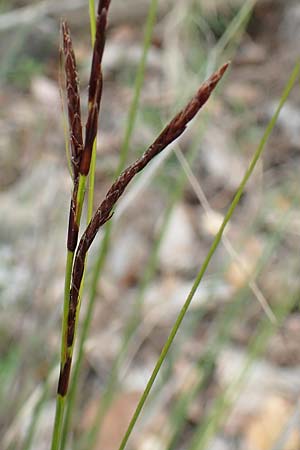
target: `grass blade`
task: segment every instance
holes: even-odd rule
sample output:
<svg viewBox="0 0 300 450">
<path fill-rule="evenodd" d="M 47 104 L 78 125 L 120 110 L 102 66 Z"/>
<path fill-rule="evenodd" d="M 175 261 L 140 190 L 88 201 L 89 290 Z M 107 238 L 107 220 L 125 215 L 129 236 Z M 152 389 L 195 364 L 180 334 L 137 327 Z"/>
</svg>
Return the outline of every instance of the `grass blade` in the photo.
<svg viewBox="0 0 300 450">
<path fill-rule="evenodd" d="M 217 398 L 209 414 L 201 425 L 194 434 L 189 450 L 204 450 L 208 443 L 215 433 L 221 421 L 226 413 L 233 404 L 235 399 L 237 398 L 250 368 L 254 361 L 264 350 L 270 337 L 277 328 L 282 322 L 286 315 L 299 301 L 297 297 L 295 298 L 289 299 L 276 308 L 277 324 L 275 325 L 264 318 L 259 324 L 258 331 L 249 346 L 248 355 L 243 368 L 239 374 L 228 387 L 223 394 Z"/>
<path fill-rule="evenodd" d="M 211 379 L 211 370 L 215 367 L 215 362 L 221 349 L 228 343 L 231 335 L 231 331 L 236 319 L 241 316 L 243 309 L 246 306 L 247 294 L 249 290 L 249 284 L 245 283 L 245 285 L 236 293 L 235 297 L 225 310 L 220 312 L 215 328 L 213 340 L 209 343 L 205 352 L 199 359 L 196 364 L 198 373 L 200 372 L 199 378 L 192 387 L 191 389 L 181 395 L 172 409 L 170 420 L 172 425 L 167 450 L 175 450 L 177 447 L 177 442 L 183 430 L 185 424 L 190 401 L 194 399 L 197 393 L 201 392 L 203 385 L 205 385 L 205 381 Z M 278 247 L 285 235 L 286 226 L 290 218 L 290 213 L 293 209 L 291 205 L 290 211 L 285 212 L 278 224 L 278 227 L 265 247 L 255 269 L 255 273 L 249 276 L 250 279 L 257 278 L 262 272 L 268 262 Z M 275 326 L 279 326 L 277 320 L 271 323 Z M 296 198 L 292 206 L 298 205 Z"/>
<path fill-rule="evenodd" d="M 197 289 L 216 250 L 220 242 L 226 226 L 231 218 L 244 190 L 244 188 L 252 173 L 265 147 L 265 145 L 275 125 L 278 117 L 299 75 L 300 63 L 297 63 L 285 88 L 277 108 L 271 120 L 268 125 L 259 145 L 239 187 L 231 204 L 226 214 L 222 224 L 215 238 L 204 262 L 197 276 L 189 294 L 179 314 L 159 357 L 151 376 L 143 393 L 119 448 L 119 450 L 124 450 L 144 405 L 148 397 L 157 376 L 182 322 Z"/>
</svg>

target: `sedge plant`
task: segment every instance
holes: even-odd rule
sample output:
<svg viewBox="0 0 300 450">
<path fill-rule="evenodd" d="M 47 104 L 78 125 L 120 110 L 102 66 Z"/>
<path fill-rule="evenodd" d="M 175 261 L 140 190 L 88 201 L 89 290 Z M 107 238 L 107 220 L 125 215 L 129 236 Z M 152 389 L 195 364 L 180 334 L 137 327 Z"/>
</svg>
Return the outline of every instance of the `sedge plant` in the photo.
<svg viewBox="0 0 300 450">
<path fill-rule="evenodd" d="M 99 0 L 94 35 L 93 54 L 89 84 L 88 101 L 88 116 L 85 131 L 85 136 L 83 140 L 79 87 L 76 63 L 69 27 L 66 22 L 62 22 L 63 50 L 65 61 L 65 70 L 70 142 L 70 164 L 73 176 L 73 190 L 70 208 L 67 244 L 67 256 L 61 346 L 60 374 L 58 384 L 56 410 L 51 450 L 61 450 L 62 430 L 72 364 L 74 347 L 76 337 L 87 254 L 100 228 L 112 218 L 116 204 L 133 178 L 154 158 L 179 137 L 185 130 L 187 126 L 207 101 L 228 67 L 228 63 L 224 64 L 203 83 L 184 109 L 177 114 L 162 131 L 140 158 L 130 165 L 117 177 L 93 215 L 93 194 L 89 198 L 88 215 L 91 217 L 85 230 L 78 239 L 86 182 L 92 161 L 94 173 L 96 140 L 103 82 L 102 63 L 110 0 Z M 268 137 L 275 124 L 280 111 L 299 73 L 299 63 L 295 68 L 274 116 L 255 154 L 200 270 L 189 295 L 184 304 L 167 340 L 122 441 L 119 450 L 124 449 L 174 339 L 186 313 L 197 288 L 222 237 L 224 230 L 236 207 L 247 183 L 263 150 Z M 92 174 L 92 189 L 94 179 Z"/>
</svg>

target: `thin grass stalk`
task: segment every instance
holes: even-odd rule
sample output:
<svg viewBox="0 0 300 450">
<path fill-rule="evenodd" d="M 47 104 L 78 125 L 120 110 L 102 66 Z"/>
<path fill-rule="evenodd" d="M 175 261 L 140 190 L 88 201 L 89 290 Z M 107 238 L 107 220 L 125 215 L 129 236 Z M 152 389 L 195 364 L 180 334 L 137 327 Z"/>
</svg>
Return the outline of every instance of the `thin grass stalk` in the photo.
<svg viewBox="0 0 300 450">
<path fill-rule="evenodd" d="M 138 66 L 134 86 L 134 93 L 132 102 L 130 106 L 124 137 L 120 153 L 119 163 L 116 175 L 117 177 L 124 168 L 127 159 L 130 143 L 135 126 L 138 108 L 142 86 L 144 81 L 147 58 L 150 47 L 158 9 L 158 0 L 151 0 L 148 11 L 145 28 L 143 43 L 143 49 L 141 59 Z"/>
<path fill-rule="evenodd" d="M 183 431 L 190 403 L 207 385 L 212 378 L 214 373 L 216 358 L 220 350 L 226 343 L 229 337 L 229 332 L 232 324 L 245 305 L 245 297 L 240 292 L 237 296 L 225 311 L 221 313 L 220 318 L 214 328 L 214 332 L 217 337 L 212 342 L 208 342 L 208 349 L 198 360 L 195 364 L 197 373 L 197 378 L 187 391 L 185 390 L 179 397 L 176 402 L 172 407 L 170 417 L 170 423 L 172 427 L 170 431 L 168 444 L 166 446 L 166 450 L 173 450 L 177 448 L 178 442 L 177 442 Z M 243 293 L 246 289 L 242 289 Z"/>
<path fill-rule="evenodd" d="M 210 414 L 206 417 L 205 421 L 197 428 L 195 432 L 188 450 L 204 450 L 207 446 L 210 440 L 215 434 L 222 420 L 234 403 L 240 392 L 247 375 L 253 363 L 258 356 L 262 354 L 265 349 L 269 339 L 278 328 L 288 313 L 300 302 L 297 297 L 291 298 L 284 302 L 279 301 L 279 305 L 276 309 L 277 324 L 274 324 L 265 318 L 261 320 L 257 331 L 249 346 L 248 356 L 243 368 L 240 373 L 228 387 L 223 394 L 218 397 L 212 406 Z"/>
<path fill-rule="evenodd" d="M 93 215 L 94 205 L 94 201 L 95 181 L 96 163 L 97 153 L 96 155 L 97 149 L 97 140 L 96 137 L 93 146 L 91 160 L 90 170 L 88 182 L 88 193 L 87 214 L 87 223 L 88 225 Z"/>
<path fill-rule="evenodd" d="M 31 450 L 32 446 L 34 440 L 35 434 L 40 417 L 48 401 L 51 396 L 51 391 L 50 387 L 52 386 L 57 372 L 58 360 L 57 356 L 55 356 L 52 363 L 51 363 L 47 374 L 47 378 L 45 379 L 44 384 L 40 383 L 40 386 L 36 387 L 34 391 L 31 395 L 27 400 L 26 403 L 30 403 L 33 394 L 34 396 L 36 390 L 40 390 L 40 394 L 38 399 L 35 404 L 30 424 L 26 432 L 22 445 L 22 450 Z M 12 450 L 15 450 L 15 444 L 14 446 Z"/>
<path fill-rule="evenodd" d="M 195 364 L 196 370 L 199 374 L 198 378 L 188 390 L 183 392 L 172 406 L 170 416 L 170 430 L 166 447 L 167 450 L 175 450 L 178 446 L 178 439 L 182 433 L 190 403 L 206 385 L 206 382 L 212 378 L 216 359 L 221 348 L 225 345 L 229 338 L 231 329 L 235 319 L 245 306 L 245 303 L 248 298 L 246 294 L 249 290 L 249 285 L 246 283 L 244 287 L 240 289 L 225 310 L 220 312 L 219 317 L 213 331 L 214 337 L 207 343 L 207 351 L 199 359 Z M 288 222 L 291 216 L 288 211 L 283 216 L 274 235 L 269 239 L 258 262 L 254 273 L 248 278 L 252 279 L 257 278 L 267 263 L 281 241 Z M 194 328 L 190 323 L 187 331 L 188 335 L 194 332 Z M 290 208 L 291 212 L 298 201 L 294 201 Z M 199 314 L 194 319 L 195 324 L 199 322 Z M 176 353 L 181 352 L 176 344 Z"/>
<path fill-rule="evenodd" d="M 78 353 L 74 368 L 70 389 L 62 436 L 62 441 L 61 450 L 65 449 L 67 437 L 72 420 L 72 413 L 74 406 L 80 371 L 84 353 L 84 344 L 87 338 L 93 314 L 95 300 L 96 296 L 98 280 L 106 259 L 107 251 L 109 246 L 112 223 L 110 221 L 106 226 L 104 236 L 98 256 L 93 271 L 88 305 L 79 340 Z M 128 116 L 123 143 L 121 148 L 119 162 L 116 174 L 117 177 L 125 166 L 129 149 L 130 142 L 133 132 L 136 119 L 140 95 L 145 73 L 146 63 L 157 12 L 158 0 L 152 0 L 150 5 L 146 23 L 142 56 L 138 68 L 136 78 L 134 85 L 134 94 Z M 92 41 L 94 34 L 92 25 L 95 21 L 92 7 L 90 6 L 90 18 Z M 93 197 L 90 195 L 88 204 L 92 206 L 88 210 L 88 224 L 92 216 L 92 211 Z M 92 154 L 91 170 L 91 175 L 93 172 L 93 156 Z M 90 183 L 90 191 L 93 184 L 92 180 Z M 90 0 L 90 5 L 94 4 L 93 0 Z"/>
<path fill-rule="evenodd" d="M 250 164 L 229 208 L 202 266 L 197 276 L 189 294 L 181 310 L 165 344 L 158 359 L 151 376 L 142 395 L 120 445 L 119 450 L 123 450 L 125 447 L 137 421 L 144 405 L 149 395 L 156 378 L 165 359 L 178 331 L 196 291 L 217 248 L 220 242 L 226 226 L 230 220 L 239 202 L 245 186 L 251 175 L 265 147 L 265 145 L 277 121 L 278 116 L 290 93 L 299 75 L 300 63 L 297 63 L 285 88 L 277 108 L 271 120 L 268 125 L 266 130 Z"/>
<path fill-rule="evenodd" d="M 90 27 L 91 43 L 93 49 L 94 45 L 96 34 L 96 17 L 95 4 L 95 0 L 89 0 L 89 15 Z"/>
<path fill-rule="evenodd" d="M 258 0 L 248 0 L 244 2 L 244 3 L 232 20 L 228 26 L 227 26 L 225 31 L 213 50 L 213 56 L 216 61 L 224 51 L 224 50 L 232 40 L 232 37 L 238 35 L 236 34 L 240 33 L 244 31 L 251 17 L 252 13 L 254 7 Z"/>
<path fill-rule="evenodd" d="M 43 386 L 43 391 L 36 405 L 32 414 L 31 421 L 31 422 L 28 429 L 26 437 L 23 443 L 22 450 L 29 450 L 31 449 L 36 430 L 38 422 L 38 420 L 41 414 L 43 407 L 46 402 L 47 398 L 49 394 L 49 380 L 47 380 Z"/>
<path fill-rule="evenodd" d="M 206 444 L 210 437 L 212 437 L 216 428 L 226 413 L 227 409 L 231 406 L 232 402 L 227 402 L 226 400 L 229 390 L 236 394 L 235 396 L 238 397 L 238 392 L 235 392 L 235 387 L 237 384 L 237 390 L 242 381 L 245 374 L 242 373 L 241 376 L 237 377 L 236 384 L 233 383 L 230 388 L 215 401 L 208 416 L 195 431 L 191 446 L 198 449 L 205 448 Z M 271 257 L 284 236 L 286 226 L 290 219 L 290 214 L 293 210 L 295 206 L 298 206 L 299 202 L 298 198 L 295 198 L 289 210 L 282 217 L 278 225 L 275 235 L 272 236 L 262 255 L 255 270 L 254 278 L 258 278 L 257 277 Z M 283 317 L 282 317 L 281 313 L 289 311 L 289 307 L 294 305 L 293 299 L 291 303 L 287 302 L 282 306 L 280 301 L 274 303 L 280 305 L 277 309 L 276 323 L 271 322 L 272 330 L 280 329 L 280 324 Z M 224 321 L 224 332 L 228 327 L 228 323 L 230 323 L 229 314 L 228 321 Z M 218 331 L 217 340 L 220 340 L 220 334 Z M 216 351 L 217 349 L 217 345 L 215 345 Z M 221 339 L 224 340 L 221 335 Z"/>
<path fill-rule="evenodd" d="M 205 385 L 205 381 L 211 379 L 212 369 L 214 368 L 217 357 L 221 349 L 228 342 L 234 321 L 244 307 L 247 299 L 246 295 L 249 291 L 249 286 L 245 284 L 236 295 L 232 303 L 229 304 L 225 311 L 221 311 L 214 333 L 214 339 L 209 343 L 207 352 L 201 356 L 196 364 L 198 372 L 202 371 L 200 377 L 191 388 L 183 393 L 172 407 L 170 421 L 173 425 L 170 434 L 167 450 L 175 450 L 177 447 L 178 439 L 183 431 L 188 409 L 190 403 L 202 389 Z M 254 273 L 248 278 L 257 278 L 282 240 L 287 224 L 290 219 L 289 211 L 293 211 L 293 207 L 299 202 L 296 199 L 288 210 L 282 217 L 274 234 L 266 245 L 258 262 Z"/>
</svg>

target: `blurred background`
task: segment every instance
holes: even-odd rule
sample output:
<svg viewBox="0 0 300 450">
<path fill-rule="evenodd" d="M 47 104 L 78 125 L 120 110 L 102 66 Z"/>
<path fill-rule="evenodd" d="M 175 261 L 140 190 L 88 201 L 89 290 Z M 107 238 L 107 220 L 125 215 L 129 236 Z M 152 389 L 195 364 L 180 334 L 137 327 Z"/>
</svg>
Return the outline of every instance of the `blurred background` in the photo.
<svg viewBox="0 0 300 450">
<path fill-rule="evenodd" d="M 300 30 L 300 6 L 297 0 L 159 0 L 135 123 L 128 147 L 127 164 L 142 154 L 171 116 L 184 105 L 204 79 L 222 63 L 231 58 L 233 64 L 206 106 L 176 145 L 171 146 L 136 178 L 119 203 L 111 225 L 109 239 L 103 240 L 105 230 L 98 236 L 91 251 L 82 306 L 82 319 L 91 295 L 90 289 L 96 264 L 102 254 L 91 327 L 85 344 L 69 444 L 69 449 L 117 449 L 163 345 L 194 280 L 252 156 L 275 109 L 299 54 Z M 232 450 L 298 450 L 300 446 L 300 415 L 298 397 L 300 389 L 299 236 L 300 230 L 299 189 L 300 157 L 300 94 L 298 82 L 282 112 L 264 153 L 193 301 L 127 448 L 138 450 Z M 88 0 L 0 0 L 0 147 L 1 180 L 0 261 L 1 314 L 0 319 L 0 449 L 49 449 L 54 416 L 59 353 L 69 201 L 72 187 L 66 160 L 62 106 L 59 88 L 60 19 L 67 19 L 71 28 L 81 84 L 83 116 L 86 121 L 87 87 L 91 57 Z M 99 204 L 109 186 L 120 163 L 119 159 L 134 93 L 136 74 L 143 52 L 144 31 L 151 0 L 112 0 L 104 62 L 104 89 L 98 138 L 95 204 Z M 61 81 L 62 98 L 66 93 Z"/>
</svg>

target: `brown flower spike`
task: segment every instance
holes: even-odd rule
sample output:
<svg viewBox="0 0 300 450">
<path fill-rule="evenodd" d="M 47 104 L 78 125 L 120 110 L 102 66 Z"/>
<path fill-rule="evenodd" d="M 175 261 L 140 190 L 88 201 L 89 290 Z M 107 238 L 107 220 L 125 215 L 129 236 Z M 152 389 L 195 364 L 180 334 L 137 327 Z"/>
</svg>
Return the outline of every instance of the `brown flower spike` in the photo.
<svg viewBox="0 0 300 450">
<path fill-rule="evenodd" d="M 69 221 L 67 240 L 67 246 L 68 250 L 74 252 L 77 244 L 79 228 L 76 219 L 76 209 L 78 188 L 79 176 L 79 170 L 80 162 L 83 150 L 83 142 L 81 116 L 80 99 L 79 84 L 76 61 L 69 28 L 65 20 L 62 25 L 63 50 L 65 58 L 65 72 L 68 112 L 71 155 L 71 163 L 73 171 L 73 175 L 74 185 L 70 204 Z"/>
<path fill-rule="evenodd" d="M 71 162 L 73 170 L 74 180 L 74 184 L 70 207 L 68 232 L 67 239 L 67 247 L 69 251 L 74 252 L 76 248 L 78 240 L 79 226 L 81 212 L 77 200 L 79 179 L 79 175 L 87 176 L 89 172 L 93 145 L 96 137 L 98 126 L 98 120 L 102 90 L 102 61 L 107 23 L 107 15 L 110 4 L 110 0 L 100 0 L 98 7 L 96 27 L 96 35 L 93 54 L 89 84 L 88 103 L 88 116 L 86 125 L 85 142 L 83 146 L 79 85 L 76 61 L 69 28 L 65 20 L 62 24 L 63 48 L 65 59 L 65 72 L 69 123 L 71 150 Z"/>
<path fill-rule="evenodd" d="M 82 127 L 81 120 L 80 97 L 79 84 L 76 61 L 69 29 L 67 22 L 63 22 L 62 25 L 63 49 L 65 60 L 66 88 L 67 96 L 68 112 L 71 147 L 71 159 L 74 175 L 74 179 L 78 178 L 79 167 L 81 156 L 83 149 Z"/>
<path fill-rule="evenodd" d="M 86 255 L 100 227 L 104 225 L 111 217 L 113 208 L 134 176 L 139 172 L 157 155 L 184 132 L 187 125 L 194 117 L 207 100 L 226 70 L 229 64 L 227 62 L 205 82 L 203 83 L 196 94 L 182 111 L 178 113 L 164 129 L 153 143 L 138 160 L 123 171 L 108 191 L 105 198 L 96 211 L 90 223 L 83 234 L 77 249 L 73 267 L 70 295 L 67 341 L 68 347 L 72 347 L 74 339 L 76 314 L 79 300 L 79 291 L 83 275 Z M 65 378 L 69 379 L 70 365 L 70 360 L 63 371 L 62 385 L 67 386 Z"/>
<path fill-rule="evenodd" d="M 105 43 L 105 33 L 107 25 L 107 15 L 110 4 L 110 0 L 100 0 L 98 7 L 96 27 L 96 33 L 91 70 L 89 83 L 88 104 L 88 112 L 89 110 L 88 119 L 86 125 L 85 145 L 80 165 L 80 173 L 83 175 L 87 175 L 89 171 L 93 144 L 96 137 L 98 126 L 98 118 L 103 85 L 102 66 L 102 60 Z"/>
</svg>

